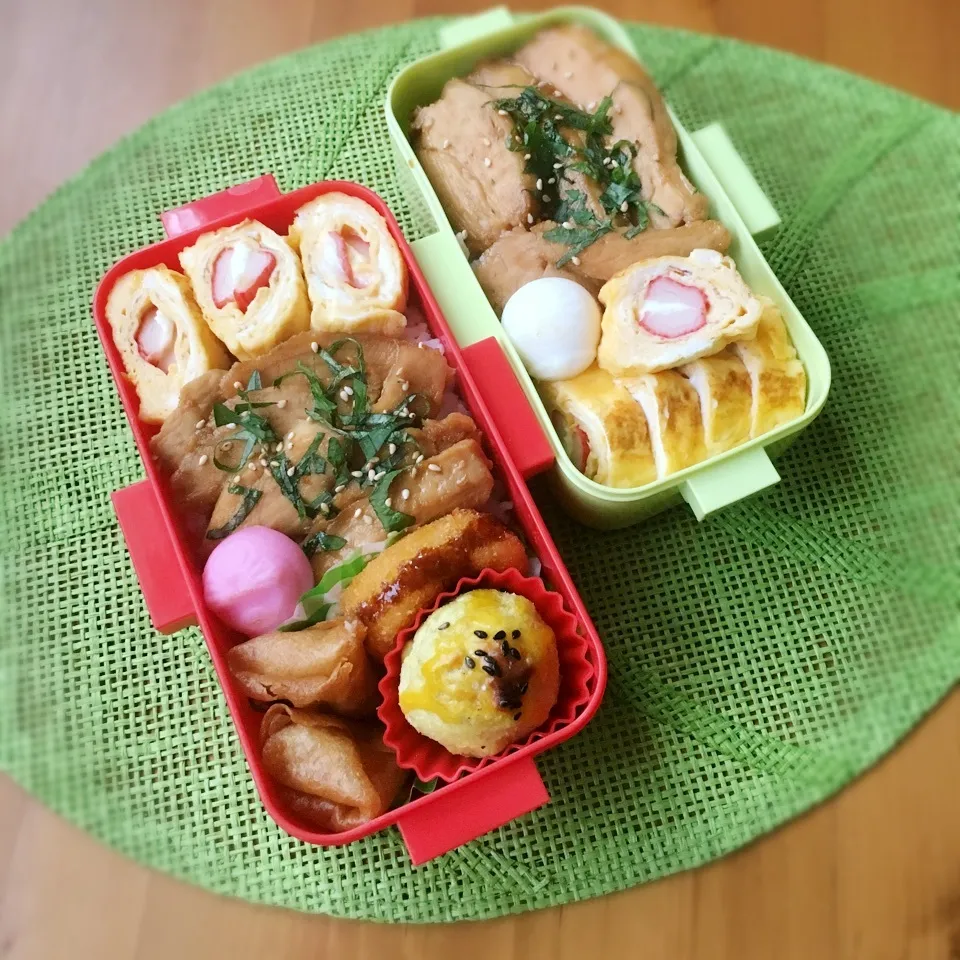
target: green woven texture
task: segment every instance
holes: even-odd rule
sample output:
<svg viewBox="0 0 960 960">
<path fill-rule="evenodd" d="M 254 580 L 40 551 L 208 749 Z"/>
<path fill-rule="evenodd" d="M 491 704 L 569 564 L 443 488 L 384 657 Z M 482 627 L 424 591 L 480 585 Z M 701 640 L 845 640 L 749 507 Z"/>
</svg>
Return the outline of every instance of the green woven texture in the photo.
<svg viewBox="0 0 960 960">
<path fill-rule="evenodd" d="M 606 644 L 612 674 L 604 705 L 586 731 L 537 760 L 553 799 L 548 806 L 414 871 L 395 829 L 342 848 L 317 849 L 292 840 L 267 818 L 256 797 L 200 634 L 194 628 L 166 638 L 152 630 L 107 496 L 143 474 L 92 325 L 89 304 L 98 277 L 121 255 L 162 237 L 157 212 L 269 170 L 285 190 L 328 177 L 355 178 L 382 193 L 413 240 L 433 228 L 398 178 L 381 111 L 387 83 L 398 67 L 436 48 L 437 19 L 346 37 L 244 73 L 161 116 L 94 163 L 29 217 L 0 249 L 3 618 L 0 763 L 47 805 L 136 860 L 220 892 L 309 911 L 396 921 L 435 921 L 496 916 L 598 895 L 703 863 L 745 843 L 831 794 L 880 757 L 945 694 L 960 674 L 960 281 L 960 125 L 955 115 L 846 74 L 736 42 L 644 27 L 633 28 L 640 51 L 689 129 L 721 120 L 785 221 L 764 252 L 832 357 L 834 387 L 824 412 L 780 460 L 781 484 L 700 524 L 683 507 L 616 534 L 590 532 L 567 521 L 539 490 L 545 514 Z"/>
</svg>

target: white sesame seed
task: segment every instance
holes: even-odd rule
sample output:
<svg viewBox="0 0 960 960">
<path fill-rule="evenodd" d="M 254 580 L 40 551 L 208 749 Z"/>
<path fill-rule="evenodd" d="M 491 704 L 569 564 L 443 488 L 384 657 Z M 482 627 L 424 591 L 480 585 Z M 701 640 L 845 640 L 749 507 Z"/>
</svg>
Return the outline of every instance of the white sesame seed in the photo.
<svg viewBox="0 0 960 960">
<path fill-rule="evenodd" d="M 508 116 L 508 112 L 504 109 L 500 109 L 497 111 L 500 116 Z"/>
<path fill-rule="evenodd" d="M 283 399 L 279 401 L 278 400 L 277 405 L 279 409 L 284 409 L 287 405 L 287 399 Z"/>
<path fill-rule="evenodd" d="M 403 489 L 401 492 L 401 496 L 403 500 L 408 500 L 410 497 L 410 489 Z"/>
<path fill-rule="evenodd" d="M 368 515 L 364 515 L 363 520 L 364 524 L 370 525 L 373 523 L 372 518 Z"/>
<path fill-rule="evenodd" d="M 257 468 L 257 463 L 250 461 L 248 464 L 248 469 L 252 470 L 256 470 Z"/>
<path fill-rule="evenodd" d="M 432 472 L 441 472 L 441 468 L 438 464 L 432 463 L 428 465 L 428 469 Z"/>
<path fill-rule="evenodd" d="M 355 519 L 360 517 L 363 513 L 363 509 L 359 507 L 355 509 L 354 516 Z"/>
<path fill-rule="evenodd" d="M 553 164 L 553 168 L 554 170 L 558 170 L 561 168 L 562 164 L 558 162 L 557 162 Z"/>
<path fill-rule="evenodd" d="M 232 479 L 233 484 L 234 483 L 239 483 L 241 479 L 239 475 L 235 475 Z"/>
<path fill-rule="evenodd" d="M 527 220 L 528 224 L 533 224 L 534 220 L 533 214 L 529 213 L 527 215 Z"/>
<path fill-rule="evenodd" d="M 547 182 L 547 183 L 551 185 L 556 183 L 556 177 L 550 177 Z"/>
<path fill-rule="evenodd" d="M 543 188 L 543 182 L 542 178 L 538 178 L 536 182 L 536 186 L 537 190 L 542 190 Z"/>
<path fill-rule="evenodd" d="M 419 454 L 415 460 L 415 464 L 419 464 L 424 460 L 424 456 L 423 454 Z"/>
<path fill-rule="evenodd" d="M 339 493 L 343 491 L 347 485 L 343 484 L 338 484 L 340 485 L 335 486 L 334 491 L 335 493 Z"/>
<path fill-rule="evenodd" d="M 558 114 L 554 116 L 555 121 L 562 121 L 563 117 L 559 114 Z"/>
<path fill-rule="evenodd" d="M 627 212 L 629 208 L 629 205 L 627 201 L 623 201 L 620 207 L 621 212 Z"/>
<path fill-rule="evenodd" d="M 374 480 L 378 481 L 382 479 L 386 474 L 386 471 L 381 471 L 377 473 L 376 472 L 374 479 Z"/>
<path fill-rule="evenodd" d="M 491 142 L 489 138 L 485 137 L 483 139 L 483 144 L 488 147 L 491 146 Z"/>
<path fill-rule="evenodd" d="M 532 156 L 530 153 L 528 153 L 524 155 L 524 159 L 526 160 L 530 160 Z"/>
<path fill-rule="evenodd" d="M 209 459 L 208 455 L 205 454 L 200 457 L 198 462 L 201 467 L 207 463 Z"/>
<path fill-rule="evenodd" d="M 373 456 L 368 462 L 368 464 L 372 466 L 373 465 L 379 463 L 380 458 L 377 456 Z"/>
<path fill-rule="evenodd" d="M 595 101 L 592 101 L 587 104 L 587 109 L 588 111 L 592 111 L 595 109 L 596 103 Z"/>
<path fill-rule="evenodd" d="M 292 441 L 288 441 L 285 446 L 286 450 L 290 451 L 293 449 L 293 445 Z"/>
<path fill-rule="evenodd" d="M 319 346 L 318 342 L 314 341 L 312 342 L 311 343 L 311 350 L 316 354 L 319 350 Z"/>
<path fill-rule="evenodd" d="M 281 452 L 283 449 L 283 443 L 281 442 L 276 444 L 275 449 L 276 452 Z"/>
<path fill-rule="evenodd" d="M 295 434 L 293 430 L 292 430 L 287 433 L 286 438 L 287 440 L 291 440 L 293 439 Z"/>
<path fill-rule="evenodd" d="M 492 160 L 488 157 L 484 157 L 484 166 L 488 168 L 492 165 Z"/>
<path fill-rule="evenodd" d="M 396 453 L 397 448 L 395 443 L 390 443 L 388 446 L 388 451 L 391 456 Z"/>
<path fill-rule="evenodd" d="M 449 139 L 444 139 L 444 140 L 442 144 L 442 148 L 445 149 L 449 148 L 450 144 L 450 143 Z"/>
<path fill-rule="evenodd" d="M 367 478 L 369 482 L 373 482 L 376 477 L 376 472 L 372 469 L 368 471 Z"/>
<path fill-rule="evenodd" d="M 347 394 L 345 390 L 341 390 L 340 395 L 339 393 L 340 398 L 344 401 L 346 401 L 349 399 L 349 395 Z"/>
<path fill-rule="evenodd" d="M 241 389 L 243 384 L 239 381 L 234 381 L 233 386 L 236 389 Z"/>
<path fill-rule="evenodd" d="M 293 476 L 295 472 L 295 467 L 291 467 L 287 469 L 286 474 L 289 478 Z"/>
<path fill-rule="evenodd" d="M 573 77 L 573 72 L 568 70 L 564 72 L 564 76 L 567 80 Z"/>
<path fill-rule="evenodd" d="M 349 386 L 344 386 L 343 391 L 343 392 L 347 394 L 347 396 L 352 396 L 354 392 L 353 388 Z"/>
<path fill-rule="evenodd" d="M 579 266 L 581 265 L 581 261 L 579 257 L 577 256 L 572 256 L 571 261 L 575 266 Z"/>
<path fill-rule="evenodd" d="M 363 472 L 361 471 L 351 471 L 351 476 L 358 479 L 363 477 Z"/>
<path fill-rule="evenodd" d="M 322 513 L 326 514 L 330 512 L 330 507 L 328 503 L 322 503 L 320 507 Z"/>
<path fill-rule="evenodd" d="M 196 422 L 195 429 L 199 430 L 203 428 L 205 426 L 206 420 L 202 419 Z"/>
<path fill-rule="evenodd" d="M 573 229 L 574 225 L 572 221 L 568 220 L 567 220 L 562 223 L 562 226 L 566 229 Z"/>
<path fill-rule="evenodd" d="M 385 501 L 385 506 L 389 509 L 392 505 L 392 498 L 388 497 Z"/>
<path fill-rule="evenodd" d="M 424 347 L 424 346 L 423 342 L 418 342 L 417 346 L 419 349 L 423 349 Z"/>
<path fill-rule="evenodd" d="M 240 415 L 241 419 L 245 419 L 245 418 L 249 417 L 250 413 L 249 411 L 245 410 Z"/>
<path fill-rule="evenodd" d="M 545 194 L 542 195 L 542 199 L 545 203 L 550 201 L 550 199 L 549 195 Z"/>
<path fill-rule="evenodd" d="M 408 382 L 405 381 L 401 383 L 401 387 L 403 391 L 404 392 L 408 392 L 410 388 L 410 386 Z"/>
</svg>

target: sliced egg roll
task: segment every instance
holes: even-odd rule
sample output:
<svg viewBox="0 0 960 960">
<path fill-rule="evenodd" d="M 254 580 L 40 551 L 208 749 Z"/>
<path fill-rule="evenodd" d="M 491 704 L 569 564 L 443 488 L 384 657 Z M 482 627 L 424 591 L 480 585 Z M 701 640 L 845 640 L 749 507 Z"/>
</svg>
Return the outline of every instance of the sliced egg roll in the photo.
<svg viewBox="0 0 960 960">
<path fill-rule="evenodd" d="M 392 335 L 402 332 L 407 322 L 404 316 L 408 287 L 407 270 L 398 246 L 381 215 L 364 201 L 335 191 L 319 197 L 300 208 L 290 229 L 289 240 L 301 255 L 312 307 L 310 322 L 313 330 L 351 333 L 359 331 Z"/>
<path fill-rule="evenodd" d="M 611 278 L 600 291 L 599 298 L 605 308 L 598 357 L 599 365 L 613 374 L 632 377 L 668 369 L 720 351 L 730 341 L 754 336 L 763 306 L 740 277 L 733 260 L 713 250 L 698 250 L 685 257 L 668 256 L 639 262 Z"/>
<path fill-rule="evenodd" d="M 760 436 L 800 416 L 805 411 L 806 375 L 792 342 L 780 311 L 770 301 L 765 301 L 761 318 L 754 339 L 733 343 L 733 349 L 743 362 L 751 378 L 752 398 L 750 437 Z"/>
<path fill-rule="evenodd" d="M 689 381 L 675 371 L 666 371 L 620 381 L 646 413 L 658 478 L 663 478 L 705 459 L 707 455 L 698 394 Z"/>
<path fill-rule="evenodd" d="M 132 271 L 119 279 L 109 295 L 106 311 L 116 345 L 122 357 L 127 375 L 136 389 L 140 402 L 139 418 L 146 422 L 161 423 L 176 409 L 182 386 L 212 369 L 226 369 L 230 364 L 230 356 L 205 323 L 185 277 L 163 266 L 144 270 Z"/>
<path fill-rule="evenodd" d="M 541 383 L 541 390 L 568 455 L 581 472 L 600 483 L 614 487 L 635 487 L 651 482 L 658 477 L 646 417 L 643 410 L 625 389 L 603 370 L 593 367 L 576 377 L 568 380 Z"/>
<path fill-rule="evenodd" d="M 309 304 L 299 260 L 285 239 L 257 221 L 248 220 L 202 236 L 194 244 L 180 253 L 180 261 L 191 283 L 198 302 L 210 328 L 239 360 L 248 360 L 260 356 L 288 338 L 309 328 Z"/>
<path fill-rule="evenodd" d="M 679 372 L 687 378 L 698 393 L 708 455 L 713 456 L 725 452 L 750 438 L 752 411 L 752 393 L 751 378 L 744 364 L 730 346 L 713 356 L 699 359 L 680 368 Z"/>
</svg>

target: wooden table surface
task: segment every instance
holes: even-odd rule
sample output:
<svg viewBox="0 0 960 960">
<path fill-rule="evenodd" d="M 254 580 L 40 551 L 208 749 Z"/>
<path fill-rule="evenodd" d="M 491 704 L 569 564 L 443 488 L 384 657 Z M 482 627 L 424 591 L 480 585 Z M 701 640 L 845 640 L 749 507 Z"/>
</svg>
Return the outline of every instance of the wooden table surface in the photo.
<svg viewBox="0 0 960 960">
<path fill-rule="evenodd" d="M 557 960 L 582 956 L 744 960 L 835 959 L 959 960 L 960 956 L 960 693 L 955 692 L 893 755 L 835 799 L 741 852 L 699 870 L 597 900 L 498 921 L 440 926 L 380 926 L 255 907 L 208 894 L 131 863 L 57 818 L 6 780 L 0 780 L 0 958 L 23 960 L 135 960 L 360 957 Z M 489 5 L 481 0 L 367 0 L 351 3 L 305 0 L 0 0 L 4 16 L 0 36 L 0 234 L 97 153 L 171 103 L 259 61 L 339 34 L 416 16 L 471 12 Z M 752 0 L 610 0 L 596 4 L 622 17 L 736 36 L 843 66 L 954 108 L 960 107 L 960 4 L 955 0 L 814 0 L 799 4 Z"/>
</svg>

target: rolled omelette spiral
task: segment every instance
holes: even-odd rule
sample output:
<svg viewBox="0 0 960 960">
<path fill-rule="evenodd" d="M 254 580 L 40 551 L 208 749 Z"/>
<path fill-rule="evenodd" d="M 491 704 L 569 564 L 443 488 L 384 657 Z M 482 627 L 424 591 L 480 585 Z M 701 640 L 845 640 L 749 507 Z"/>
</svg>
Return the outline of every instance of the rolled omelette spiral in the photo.
<svg viewBox="0 0 960 960">
<path fill-rule="evenodd" d="M 232 359 L 204 321 L 186 278 L 162 265 L 145 270 L 135 270 L 121 277 L 110 292 L 106 309 L 107 318 L 128 377 L 136 389 L 140 402 L 139 418 L 145 422 L 161 423 L 176 409 L 182 386 L 211 369 L 227 369 Z"/>
<path fill-rule="evenodd" d="M 625 488 L 644 485 L 657 479 L 657 467 L 653 453 L 647 420 L 643 410 L 626 389 L 619 384 L 606 372 L 594 366 L 576 377 L 567 380 L 541 383 L 540 389 L 565 449 L 577 468 L 589 478 L 607 486 Z"/>
<path fill-rule="evenodd" d="M 612 277 L 600 290 L 599 299 L 605 307 L 598 356 L 599 366 L 617 376 L 635 377 L 672 368 L 718 352 L 729 342 L 753 337 L 763 306 L 740 276 L 732 259 L 712 250 L 697 249 L 687 257 L 668 256 L 641 261 Z"/>
<path fill-rule="evenodd" d="M 258 221 L 246 221 L 200 236 L 195 244 L 180 252 L 180 262 L 189 279 L 204 317 L 212 330 L 239 360 L 250 360 L 267 352 L 282 341 L 309 328 L 309 304 L 299 258 L 285 239 Z"/>
<path fill-rule="evenodd" d="M 339 192 L 332 192 L 316 198 L 299 209 L 289 232 L 289 241 L 300 253 L 312 307 L 310 325 L 314 330 L 345 333 L 366 332 L 395 335 L 404 330 L 408 283 L 407 270 L 398 246 L 381 215 L 364 201 Z"/>
</svg>

